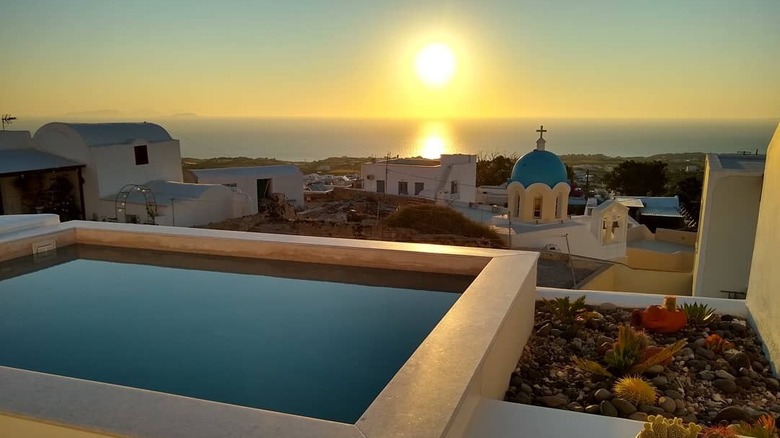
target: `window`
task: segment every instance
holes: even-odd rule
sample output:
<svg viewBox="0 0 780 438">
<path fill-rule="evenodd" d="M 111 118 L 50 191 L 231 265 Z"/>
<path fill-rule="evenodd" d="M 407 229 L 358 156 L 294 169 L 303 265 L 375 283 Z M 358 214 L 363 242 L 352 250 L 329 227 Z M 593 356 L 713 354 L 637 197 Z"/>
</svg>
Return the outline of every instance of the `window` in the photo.
<svg viewBox="0 0 780 438">
<path fill-rule="evenodd" d="M 134 146 L 135 160 L 135 165 L 144 165 L 149 163 L 147 147 L 146 145 Z"/>
<path fill-rule="evenodd" d="M 401 195 L 408 195 L 408 183 L 403 181 L 399 182 L 398 183 L 398 194 Z"/>
<path fill-rule="evenodd" d="M 385 181 L 383 180 L 377 180 L 377 193 L 385 193 Z"/>
<path fill-rule="evenodd" d="M 416 182 L 414 188 L 414 193 L 417 197 L 424 189 L 424 183 L 422 182 Z"/>
<path fill-rule="evenodd" d="M 457 194 L 458 192 L 458 182 L 456 181 L 451 181 L 451 188 L 450 193 L 453 194 Z"/>
<path fill-rule="evenodd" d="M 539 194 L 534 197 L 533 210 L 533 218 L 535 219 L 539 219 L 541 218 L 542 206 L 542 198 Z"/>
<path fill-rule="evenodd" d="M 559 194 L 556 198 L 555 207 L 555 216 L 556 220 L 561 218 L 561 213 L 562 195 Z"/>
</svg>

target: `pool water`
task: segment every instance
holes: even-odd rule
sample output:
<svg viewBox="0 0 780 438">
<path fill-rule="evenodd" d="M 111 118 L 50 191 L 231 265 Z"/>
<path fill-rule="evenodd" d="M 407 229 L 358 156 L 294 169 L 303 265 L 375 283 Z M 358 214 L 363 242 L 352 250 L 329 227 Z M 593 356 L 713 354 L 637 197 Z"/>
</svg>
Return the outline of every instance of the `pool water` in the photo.
<svg viewBox="0 0 780 438">
<path fill-rule="evenodd" d="M 78 258 L 50 263 L 47 267 L 0 280 L 0 365 L 187 396 L 196 398 L 349 423 L 355 422 L 459 297 L 458 293 L 220 271 L 184 269 L 177 267 Z M 358 270 L 293 263 L 243 260 L 245 265 L 274 263 L 289 271 L 323 270 L 340 272 L 346 278 L 366 276 Z M 134 257 L 165 260 L 152 253 L 135 251 Z M 199 256 L 177 256 L 177 265 Z M 426 276 L 406 273 L 405 277 Z"/>
</svg>

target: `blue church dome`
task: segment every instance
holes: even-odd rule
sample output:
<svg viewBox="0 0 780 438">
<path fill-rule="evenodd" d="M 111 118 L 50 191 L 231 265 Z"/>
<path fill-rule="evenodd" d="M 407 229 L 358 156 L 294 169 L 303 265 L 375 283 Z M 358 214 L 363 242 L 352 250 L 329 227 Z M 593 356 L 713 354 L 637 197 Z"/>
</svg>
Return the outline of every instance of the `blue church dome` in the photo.
<svg viewBox="0 0 780 438">
<path fill-rule="evenodd" d="M 535 183 L 541 183 L 545 184 L 551 188 L 561 182 L 568 183 L 568 177 L 565 165 L 556 154 L 545 150 L 537 150 L 527 153 L 517 160 L 512 170 L 510 182 L 517 182 L 521 184 L 526 188 Z"/>
</svg>

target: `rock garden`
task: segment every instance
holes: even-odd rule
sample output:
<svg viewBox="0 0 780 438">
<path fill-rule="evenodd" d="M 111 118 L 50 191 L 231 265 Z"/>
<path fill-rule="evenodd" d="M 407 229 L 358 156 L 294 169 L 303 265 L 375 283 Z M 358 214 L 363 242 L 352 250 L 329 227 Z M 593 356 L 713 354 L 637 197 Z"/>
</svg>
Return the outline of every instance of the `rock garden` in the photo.
<svg viewBox="0 0 780 438">
<path fill-rule="evenodd" d="M 714 313 L 708 306 L 696 303 L 678 307 L 673 297 L 663 298 L 663 304 L 641 309 L 619 308 L 607 302 L 598 306 L 586 305 L 584 296 L 572 301 L 568 297 L 537 301 L 533 332 L 511 377 L 505 399 L 509 401 L 647 422 L 638 437 L 669 436 L 694 437 L 744 436 L 775 437 L 774 419 L 780 412 L 780 385 L 763 353 L 759 338 L 745 319 L 730 315 Z"/>
</svg>

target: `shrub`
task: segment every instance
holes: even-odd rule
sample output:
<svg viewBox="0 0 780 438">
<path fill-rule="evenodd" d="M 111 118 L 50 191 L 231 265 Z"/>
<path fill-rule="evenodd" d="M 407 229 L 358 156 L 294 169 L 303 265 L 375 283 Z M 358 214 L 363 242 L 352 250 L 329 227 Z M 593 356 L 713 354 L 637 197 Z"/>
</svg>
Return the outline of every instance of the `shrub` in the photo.
<svg viewBox="0 0 780 438">
<path fill-rule="evenodd" d="M 692 304 L 684 303 L 682 306 L 682 310 L 687 314 L 688 321 L 696 325 L 702 325 L 707 323 L 714 317 L 714 310 L 705 304 L 693 303 Z"/>
</svg>

